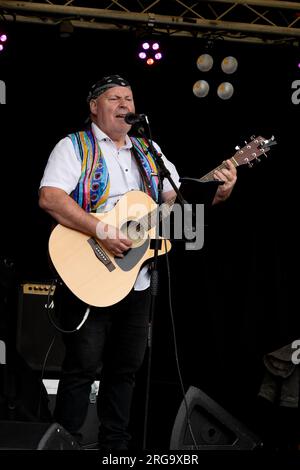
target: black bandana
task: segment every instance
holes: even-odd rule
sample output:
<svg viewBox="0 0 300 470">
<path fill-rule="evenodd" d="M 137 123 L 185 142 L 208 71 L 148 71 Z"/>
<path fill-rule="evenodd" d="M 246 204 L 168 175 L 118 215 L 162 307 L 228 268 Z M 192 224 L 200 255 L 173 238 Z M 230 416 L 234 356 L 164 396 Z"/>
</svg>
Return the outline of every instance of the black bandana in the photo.
<svg viewBox="0 0 300 470">
<path fill-rule="evenodd" d="M 88 104 L 92 99 L 95 99 L 108 89 L 117 86 L 130 87 L 130 86 L 129 82 L 118 75 L 111 75 L 109 76 L 103 77 L 101 80 L 92 85 L 88 95 L 87 100 Z"/>
</svg>

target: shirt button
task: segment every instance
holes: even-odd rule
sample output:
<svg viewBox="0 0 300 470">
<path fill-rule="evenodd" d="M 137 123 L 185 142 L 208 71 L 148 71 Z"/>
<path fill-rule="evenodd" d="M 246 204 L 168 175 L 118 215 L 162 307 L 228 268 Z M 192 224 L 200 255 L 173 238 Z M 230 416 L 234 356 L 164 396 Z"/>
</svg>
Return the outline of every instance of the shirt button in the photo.
<svg viewBox="0 0 300 470">
<path fill-rule="evenodd" d="M 128 169 L 126 167 L 125 172 L 128 172 Z"/>
</svg>

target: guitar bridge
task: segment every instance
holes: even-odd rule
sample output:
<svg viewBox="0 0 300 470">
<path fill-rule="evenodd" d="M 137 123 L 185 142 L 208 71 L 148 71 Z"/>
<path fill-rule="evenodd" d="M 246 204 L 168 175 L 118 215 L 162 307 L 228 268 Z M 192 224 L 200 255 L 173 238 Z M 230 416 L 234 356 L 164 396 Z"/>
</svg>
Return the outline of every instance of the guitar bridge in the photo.
<svg viewBox="0 0 300 470">
<path fill-rule="evenodd" d="M 94 238 L 91 238 L 87 240 L 93 250 L 94 253 L 97 258 L 105 265 L 107 269 L 111 272 L 116 268 L 110 259 L 105 252 L 97 242 Z"/>
</svg>

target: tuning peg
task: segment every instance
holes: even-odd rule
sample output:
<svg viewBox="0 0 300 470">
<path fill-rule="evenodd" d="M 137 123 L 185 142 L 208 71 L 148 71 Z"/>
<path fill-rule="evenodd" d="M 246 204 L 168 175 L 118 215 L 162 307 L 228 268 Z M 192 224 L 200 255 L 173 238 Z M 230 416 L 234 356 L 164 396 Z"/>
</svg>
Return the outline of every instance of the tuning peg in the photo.
<svg viewBox="0 0 300 470">
<path fill-rule="evenodd" d="M 252 135 L 250 138 L 250 140 L 254 140 L 256 138 L 255 135 Z"/>
<path fill-rule="evenodd" d="M 240 150 L 240 146 L 236 145 L 238 146 L 235 146 L 235 150 L 238 150 L 236 151 Z"/>
<path fill-rule="evenodd" d="M 253 163 L 249 162 L 247 164 L 249 168 L 252 168 L 253 167 Z"/>
<path fill-rule="evenodd" d="M 276 140 L 275 139 L 274 135 L 269 139 L 267 140 L 266 138 L 263 142 L 264 145 L 271 146 L 277 144 Z"/>
</svg>

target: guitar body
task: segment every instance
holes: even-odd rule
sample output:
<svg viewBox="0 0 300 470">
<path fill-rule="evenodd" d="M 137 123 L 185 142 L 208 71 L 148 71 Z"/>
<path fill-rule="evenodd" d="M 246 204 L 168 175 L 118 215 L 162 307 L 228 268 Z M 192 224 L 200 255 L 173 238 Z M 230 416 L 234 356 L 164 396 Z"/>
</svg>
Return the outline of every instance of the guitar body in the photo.
<svg viewBox="0 0 300 470">
<path fill-rule="evenodd" d="M 157 204 L 146 194 L 140 191 L 130 191 L 123 196 L 110 212 L 93 214 L 92 215 L 103 222 L 118 228 L 125 232 L 133 243 L 132 248 L 121 258 L 117 258 L 105 250 L 100 240 L 59 224 L 52 231 L 49 241 L 49 254 L 56 271 L 67 286 L 76 296 L 88 305 L 100 307 L 112 305 L 123 299 L 130 291 L 134 285 L 141 266 L 154 255 L 154 250 L 150 246 L 151 239 L 155 239 L 156 226 L 149 229 L 140 230 L 140 224 L 136 221 L 148 219 L 148 215 L 157 209 Z M 170 241 L 162 241 L 159 255 L 165 254 L 165 242 L 169 251 L 171 247 Z M 127 230 L 129 224 L 132 229 Z M 137 226 L 138 230 L 133 229 Z"/>
</svg>

